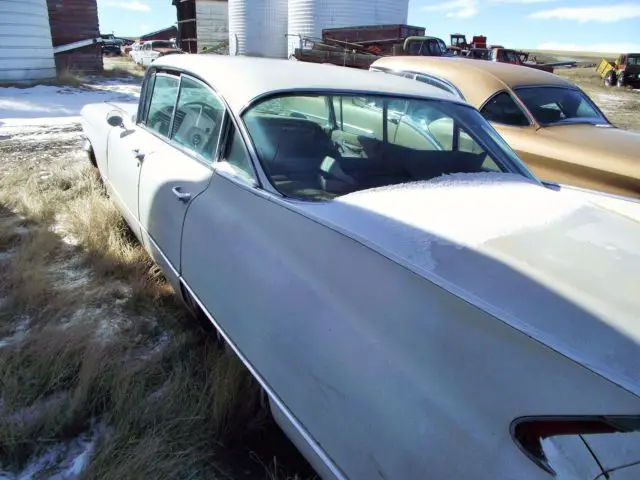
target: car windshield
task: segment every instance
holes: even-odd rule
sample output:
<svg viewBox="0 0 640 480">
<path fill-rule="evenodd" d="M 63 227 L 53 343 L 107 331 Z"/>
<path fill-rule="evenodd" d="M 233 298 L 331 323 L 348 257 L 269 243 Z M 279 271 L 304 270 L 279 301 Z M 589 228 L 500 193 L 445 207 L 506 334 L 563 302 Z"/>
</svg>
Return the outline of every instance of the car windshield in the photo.
<svg viewBox="0 0 640 480">
<path fill-rule="evenodd" d="M 362 96 L 338 93 L 314 94 L 300 93 L 268 98 L 249 108 L 243 118 L 261 163 L 273 186 L 285 196 L 305 200 L 325 200 L 360 190 L 409 182 L 430 180 L 446 174 L 490 172 L 511 172 L 528 176 L 532 175 L 507 145 L 497 141 L 495 132 L 477 111 L 468 106 L 446 101 L 411 99 L 383 96 Z"/>
<path fill-rule="evenodd" d="M 516 53 L 516 52 L 509 50 L 505 50 L 502 52 L 504 61 L 511 63 L 518 63 L 520 62 L 520 58 Z"/>
<path fill-rule="evenodd" d="M 167 41 L 154 41 L 153 44 L 153 48 L 175 48 L 175 44 L 173 42 Z"/>
<path fill-rule="evenodd" d="M 629 56 L 627 61 L 627 65 L 640 65 L 640 55 L 633 55 Z"/>
<path fill-rule="evenodd" d="M 607 121 L 587 96 L 578 89 L 558 87 L 527 87 L 515 89 L 515 93 L 540 125 L 548 125 L 568 123 L 580 123 L 607 124 Z"/>
</svg>

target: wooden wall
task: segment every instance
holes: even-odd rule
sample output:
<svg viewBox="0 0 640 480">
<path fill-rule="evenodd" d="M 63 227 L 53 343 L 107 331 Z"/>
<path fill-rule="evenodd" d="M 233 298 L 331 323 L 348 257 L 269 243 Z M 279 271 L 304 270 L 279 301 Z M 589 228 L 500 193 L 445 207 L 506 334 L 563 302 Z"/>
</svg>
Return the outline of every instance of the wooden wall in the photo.
<svg viewBox="0 0 640 480">
<path fill-rule="evenodd" d="M 228 41 L 229 36 L 228 29 L 228 0 L 196 0 L 197 40 L 197 45 L 198 51 L 202 51 L 206 47 L 218 45 L 223 41 Z"/>
<path fill-rule="evenodd" d="M 53 47 L 88 39 L 95 38 L 100 36 L 98 19 L 97 0 L 47 0 Z M 56 64 L 58 71 L 67 70 L 78 71 L 86 73 L 96 73 L 102 71 L 103 67 L 102 54 L 100 43 L 82 48 L 61 53 L 55 55 Z"/>
<path fill-rule="evenodd" d="M 191 53 L 198 53 L 207 47 L 217 45 L 221 42 L 228 40 L 228 0 L 172 0 L 177 9 L 177 15 L 179 27 L 179 46 L 185 51 Z"/>
</svg>

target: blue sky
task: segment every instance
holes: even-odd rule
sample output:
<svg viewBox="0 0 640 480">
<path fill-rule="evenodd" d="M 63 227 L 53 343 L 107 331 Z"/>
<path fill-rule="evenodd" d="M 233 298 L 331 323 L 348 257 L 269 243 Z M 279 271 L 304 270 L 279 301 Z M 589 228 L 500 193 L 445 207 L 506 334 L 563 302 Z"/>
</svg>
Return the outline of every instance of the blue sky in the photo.
<svg viewBox="0 0 640 480">
<path fill-rule="evenodd" d="M 448 43 L 450 33 L 458 32 L 466 34 L 469 40 L 473 34 L 483 34 L 487 36 L 489 43 L 502 44 L 518 48 L 538 48 L 618 52 L 627 51 L 640 51 L 640 0 L 410 0 L 408 23 L 426 27 L 428 34 L 441 37 Z M 169 26 L 176 21 L 175 7 L 171 6 L 171 0 L 98 0 L 101 31 L 134 36 Z"/>
</svg>

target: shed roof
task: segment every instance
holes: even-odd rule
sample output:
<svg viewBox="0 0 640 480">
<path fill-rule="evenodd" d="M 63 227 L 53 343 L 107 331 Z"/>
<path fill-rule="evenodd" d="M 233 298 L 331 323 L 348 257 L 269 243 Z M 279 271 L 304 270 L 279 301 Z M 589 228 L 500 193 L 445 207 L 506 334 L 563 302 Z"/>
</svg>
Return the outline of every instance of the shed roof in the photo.
<svg viewBox="0 0 640 480">
<path fill-rule="evenodd" d="M 434 75 L 449 81 L 459 89 L 469 103 L 478 109 L 490 96 L 506 88 L 516 88 L 520 86 L 545 85 L 575 87 L 572 83 L 554 74 L 528 67 L 482 60 L 445 57 L 407 56 L 385 57 L 374 62 L 372 66 Z"/>
<path fill-rule="evenodd" d="M 312 91 L 353 91 L 371 93 L 392 94 L 425 98 L 432 98 L 460 102 L 456 97 L 437 88 L 404 78 L 362 70 L 331 65 L 316 64 L 296 61 L 250 57 L 201 54 L 166 55 L 154 61 L 153 66 L 177 69 L 190 72 L 207 82 L 223 96 L 232 110 L 239 112 L 253 100 L 260 96 L 281 91 L 303 90 Z"/>
</svg>

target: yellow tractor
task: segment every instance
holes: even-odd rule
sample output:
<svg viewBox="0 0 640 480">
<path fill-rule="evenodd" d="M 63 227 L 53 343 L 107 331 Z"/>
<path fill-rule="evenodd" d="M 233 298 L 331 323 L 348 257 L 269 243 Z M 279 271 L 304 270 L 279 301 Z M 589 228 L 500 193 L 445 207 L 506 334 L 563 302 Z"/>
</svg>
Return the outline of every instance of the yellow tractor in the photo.
<svg viewBox="0 0 640 480">
<path fill-rule="evenodd" d="M 612 86 L 616 85 L 619 87 L 627 86 L 636 87 L 640 87 L 640 54 L 625 54 L 619 55 L 615 63 L 603 58 L 596 69 L 604 81 L 605 86 Z"/>
</svg>

